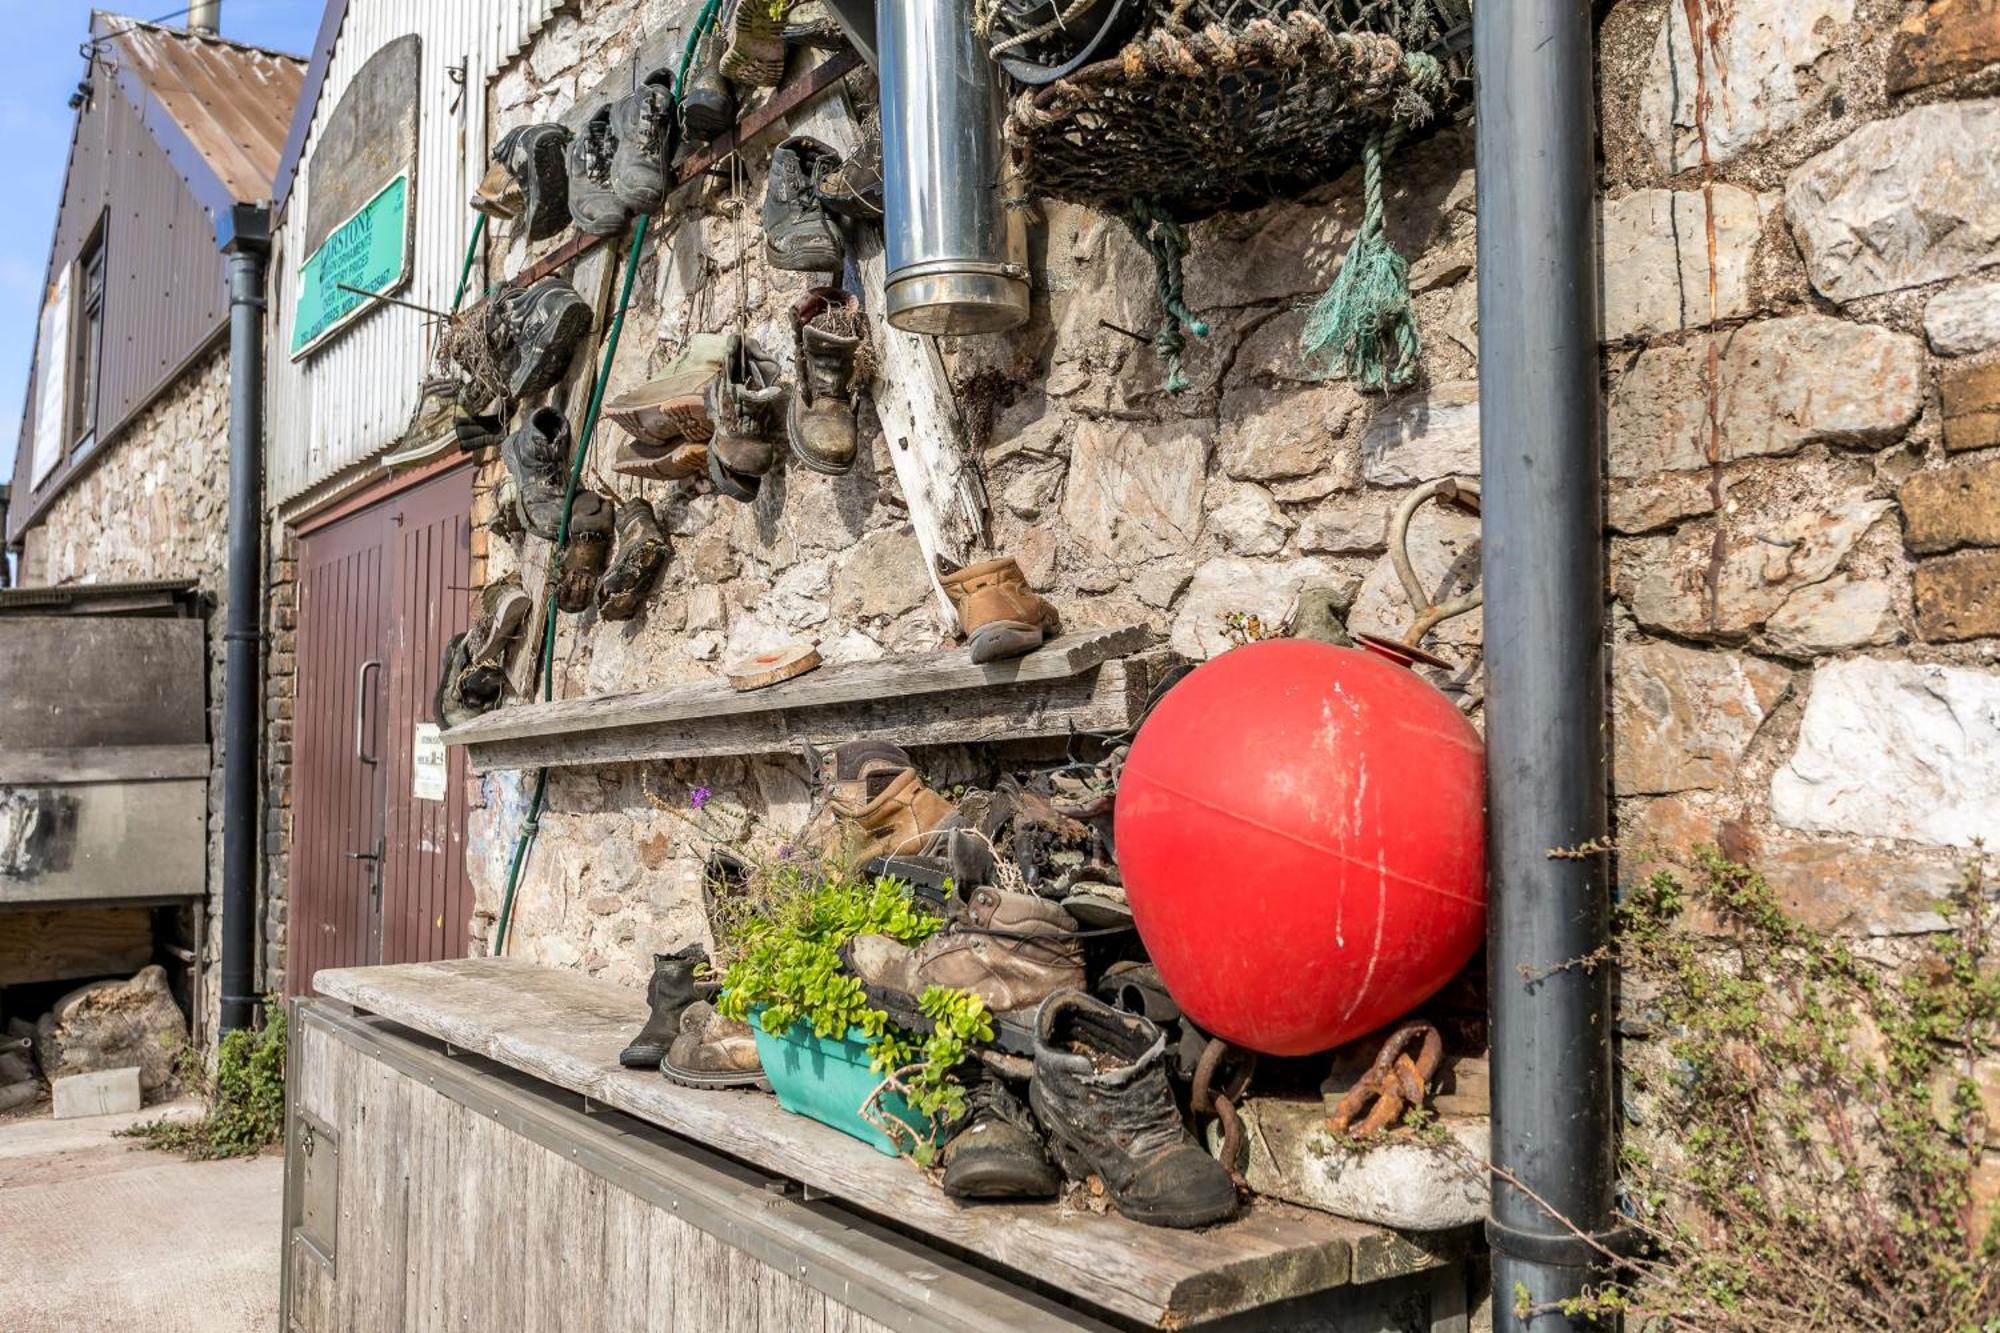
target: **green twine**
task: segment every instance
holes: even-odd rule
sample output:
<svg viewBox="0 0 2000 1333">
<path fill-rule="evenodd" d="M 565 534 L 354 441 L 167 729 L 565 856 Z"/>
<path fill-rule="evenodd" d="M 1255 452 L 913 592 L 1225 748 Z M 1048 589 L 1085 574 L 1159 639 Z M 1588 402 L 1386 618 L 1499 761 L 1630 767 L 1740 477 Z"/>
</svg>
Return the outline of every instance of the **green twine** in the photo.
<svg viewBox="0 0 2000 1333">
<path fill-rule="evenodd" d="M 1186 334 L 1206 338 L 1211 326 L 1191 312 L 1183 301 L 1183 260 L 1190 249 L 1186 229 L 1150 199 L 1135 196 L 1123 220 L 1139 245 L 1148 252 L 1154 263 L 1157 291 L 1164 315 L 1153 340 L 1155 354 L 1167 365 L 1166 391 L 1174 395 L 1185 391 L 1191 384 L 1182 370 L 1181 355 L 1186 346 Z"/>
<path fill-rule="evenodd" d="M 1362 390 L 1380 392 L 1406 387 L 1415 380 L 1422 350 L 1411 304 L 1408 263 L 1385 237 L 1382 162 L 1401 130 L 1390 128 L 1372 131 L 1363 147 L 1364 203 L 1361 227 L 1333 282 L 1308 313 L 1300 344 L 1309 362 L 1317 362 L 1328 377 L 1353 379 Z"/>
</svg>

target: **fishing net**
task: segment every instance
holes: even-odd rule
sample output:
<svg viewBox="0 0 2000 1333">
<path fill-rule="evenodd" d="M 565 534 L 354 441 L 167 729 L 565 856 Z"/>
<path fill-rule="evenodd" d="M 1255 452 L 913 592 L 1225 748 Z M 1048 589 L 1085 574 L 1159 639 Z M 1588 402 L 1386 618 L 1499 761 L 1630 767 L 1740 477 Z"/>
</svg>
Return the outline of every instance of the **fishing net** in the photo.
<svg viewBox="0 0 2000 1333">
<path fill-rule="evenodd" d="M 1330 373 L 1350 375 L 1369 388 L 1397 387 L 1415 376 L 1415 330 L 1408 318 L 1407 270 L 1381 233 L 1381 166 L 1402 140 L 1459 108 L 1470 94 L 1469 0 L 1145 0 L 1149 14 L 1140 34 L 1121 51 L 1014 99 L 1007 130 L 1024 190 L 1122 216 L 1153 257 L 1165 316 L 1154 342 L 1167 367 L 1171 392 L 1186 386 L 1178 361 L 1186 336 L 1207 332 L 1180 303 L 1180 264 L 1187 248 L 1184 224 L 1224 211 L 1254 207 L 1334 180 L 1359 161 L 1366 167 L 1363 229 L 1337 281 L 1310 322 L 1307 351 Z"/>
</svg>

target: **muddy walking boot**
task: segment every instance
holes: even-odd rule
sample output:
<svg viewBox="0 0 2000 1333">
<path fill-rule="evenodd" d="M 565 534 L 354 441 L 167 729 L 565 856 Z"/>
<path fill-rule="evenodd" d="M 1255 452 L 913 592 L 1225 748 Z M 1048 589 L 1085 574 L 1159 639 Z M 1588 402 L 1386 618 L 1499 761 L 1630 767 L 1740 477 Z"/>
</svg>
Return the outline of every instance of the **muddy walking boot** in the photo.
<svg viewBox="0 0 2000 1333">
<path fill-rule="evenodd" d="M 432 706 L 432 720 L 441 728 L 448 730 L 478 716 L 482 710 L 472 707 L 461 697 L 460 688 L 467 662 L 464 632 L 451 637 L 441 655 L 439 676 L 435 685 Z"/>
<path fill-rule="evenodd" d="M 557 609 L 570 614 L 580 614 L 591 606 L 609 561 L 615 517 L 613 502 L 593 491 L 578 490 L 571 507 L 567 542 L 563 545 L 558 562 L 555 596 Z"/>
<path fill-rule="evenodd" d="M 707 963 L 706 953 L 699 944 L 692 944 L 675 953 L 654 955 L 654 968 L 648 987 L 649 1017 L 631 1043 L 619 1053 L 619 1062 L 623 1067 L 658 1069 L 679 1032 L 683 1012 L 697 1000 L 696 970 Z"/>
<path fill-rule="evenodd" d="M 795 136 L 782 141 L 774 152 L 761 216 L 767 262 L 779 270 L 837 273 L 842 265 L 844 246 L 840 233 L 818 197 L 820 180 L 840 162 L 839 156 L 828 145 L 807 136 Z"/>
<path fill-rule="evenodd" d="M 498 705 L 504 690 L 506 661 L 532 610 L 532 601 L 523 590 L 517 573 L 482 589 L 479 609 L 464 638 L 466 664 L 457 690 L 460 700 L 477 712 L 485 712 Z"/>
<path fill-rule="evenodd" d="M 870 110 L 863 122 L 859 144 L 846 158 L 821 176 L 817 188 L 818 199 L 824 208 L 835 215 L 862 220 L 879 220 L 884 216 L 882 151 L 879 111 Z"/>
<path fill-rule="evenodd" d="M 613 185 L 613 165 L 619 146 L 613 127 L 611 106 L 604 106 L 594 113 L 566 149 L 569 215 L 579 230 L 594 236 L 613 236 L 624 230 L 628 212 Z"/>
<path fill-rule="evenodd" d="M 616 551 L 595 592 L 602 617 L 609 621 L 632 620 L 655 583 L 667 559 L 668 545 L 651 502 L 636 496 L 617 503 L 614 522 Z"/>
<path fill-rule="evenodd" d="M 787 433 L 792 455 L 807 469 L 836 476 L 851 471 L 856 455 L 855 408 L 852 383 L 866 325 L 855 298 L 840 288 L 813 288 L 793 307 L 792 316 L 797 344 L 798 382 L 788 406 Z"/>
<path fill-rule="evenodd" d="M 667 168 L 676 123 L 670 91 L 648 82 L 611 106 L 610 128 L 615 144 L 609 174 L 612 190 L 621 207 L 630 214 L 653 213 L 663 205 L 668 189 Z"/>
<path fill-rule="evenodd" d="M 502 458 L 513 485 L 515 511 L 522 529 L 551 542 L 556 540 L 559 532 L 572 445 L 569 426 L 563 414 L 553 406 L 536 409 L 502 444 Z"/>
<path fill-rule="evenodd" d="M 721 373 L 728 354 L 728 338 L 720 333 L 696 334 L 660 376 L 610 398 L 603 407 L 606 416 L 630 435 L 615 447 L 611 467 L 621 474 L 669 481 L 704 475 L 707 465 L 707 443 L 713 432 L 706 395 L 709 383 Z"/>
<path fill-rule="evenodd" d="M 944 1168 L 942 1187 L 947 1196 L 962 1199 L 1052 1198 L 1061 1190 L 1062 1174 L 1051 1159 L 1041 1131 L 1028 1108 L 997 1077 L 990 1074 L 968 1090 L 966 1111 L 954 1127 L 940 1158 Z"/>
<path fill-rule="evenodd" d="M 733 0 L 718 27 L 726 34 L 725 48 L 719 62 L 720 73 L 736 84 L 747 87 L 775 87 L 782 79 L 787 51 L 782 36 L 788 5 L 781 0 Z"/>
<path fill-rule="evenodd" d="M 474 196 L 473 207 L 491 216 L 525 222 L 527 238 L 536 242 L 561 232 L 569 223 L 566 153 L 571 137 L 569 130 L 558 124 L 520 125 L 504 134 L 493 150 L 493 165 Z"/>
<path fill-rule="evenodd" d="M 732 334 L 722 372 L 710 381 L 704 400 L 714 432 L 710 442 L 711 454 L 734 475 L 754 478 L 764 476 L 774 468 L 783 438 L 787 388 L 782 382 L 778 362 L 750 338 Z"/>
<path fill-rule="evenodd" d="M 1063 909 L 1035 896 L 982 885 L 967 893 L 962 912 L 930 938 L 912 948 L 883 935 L 858 936 L 842 947 L 842 958 L 872 1000 L 903 1025 L 922 1032 L 931 1026 L 918 1005 L 924 990 L 938 985 L 979 995 L 994 1016 L 997 1046 L 1020 1055 L 1034 1051 L 1034 1008 L 1054 992 L 1084 985 L 1084 951 L 1076 923 Z"/>
<path fill-rule="evenodd" d="M 764 1077 L 754 1035 L 748 1023 L 724 1019 L 708 1001 L 695 1001 L 682 1012 L 679 1034 L 674 1038 L 661 1065 L 662 1074 L 677 1085 L 699 1089 L 769 1086 Z"/>
<path fill-rule="evenodd" d="M 527 287 L 508 287 L 495 298 L 486 315 L 487 341 L 496 361 L 507 376 L 507 393 L 517 401 L 539 394 L 559 381 L 567 369 L 577 341 L 589 330 L 592 320 L 590 308 L 564 279 L 549 276 Z"/>
<path fill-rule="evenodd" d="M 735 126 L 737 107 L 734 91 L 718 67 L 724 39 L 712 29 L 704 38 L 694 67 L 690 70 L 680 101 L 679 112 L 684 140 L 705 147 Z"/>
<path fill-rule="evenodd" d="M 1218 1222 L 1236 1211 L 1236 1191 L 1223 1165 L 1201 1149 L 1183 1121 L 1166 1073 L 1166 1041 L 1161 1029 L 1140 1015 L 1123 1013 L 1077 990 L 1053 994 L 1041 1007 L 1037 1021 L 1031 1101 L 1039 1120 L 1049 1131 L 1057 1158 L 1072 1178 L 1100 1177 L 1113 1204 L 1124 1216 L 1148 1225 L 1187 1228 Z"/>
<path fill-rule="evenodd" d="M 1031 589 L 1014 559 L 1003 557 L 956 569 L 939 559 L 941 582 L 957 613 L 973 663 L 981 663 L 1023 655 L 1039 647 L 1058 626 L 1054 609 Z"/>
</svg>

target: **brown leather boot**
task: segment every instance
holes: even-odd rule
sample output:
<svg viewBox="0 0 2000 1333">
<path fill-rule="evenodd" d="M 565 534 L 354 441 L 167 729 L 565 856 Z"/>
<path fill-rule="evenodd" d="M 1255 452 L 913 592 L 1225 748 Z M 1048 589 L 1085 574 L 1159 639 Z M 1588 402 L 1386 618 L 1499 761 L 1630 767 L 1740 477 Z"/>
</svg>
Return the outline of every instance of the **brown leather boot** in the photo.
<svg viewBox="0 0 2000 1333">
<path fill-rule="evenodd" d="M 929 986 L 967 990 L 981 997 L 996 1018 L 996 1038 L 1003 1051 L 1033 1052 L 1033 1011 L 1050 993 L 1083 985 L 1084 952 L 1076 921 L 1060 907 L 1034 895 L 981 886 L 970 891 L 963 916 L 914 948 L 882 935 L 860 936 L 843 946 L 842 955 L 851 974 L 861 981 L 869 996 L 902 1024 L 926 1030 L 917 1001 Z"/>
<path fill-rule="evenodd" d="M 956 611 L 974 664 L 1023 655 L 1040 646 L 1059 624 L 1054 608 L 1031 589 L 1013 557 L 1001 557 L 953 570 L 940 561 L 941 582 Z"/>
<path fill-rule="evenodd" d="M 748 1023 L 725 1019 L 706 1001 L 694 1001 L 681 1012 L 679 1035 L 674 1038 L 660 1067 L 665 1078 L 681 1086 L 702 1089 L 754 1086 L 766 1087 L 754 1033 Z"/>
<path fill-rule="evenodd" d="M 856 853 L 857 861 L 894 854 L 922 854 L 931 848 L 931 835 L 948 829 L 956 822 L 957 808 L 926 786 L 913 768 L 905 768 L 885 781 L 878 777 L 873 780 L 882 783 L 878 794 L 851 814 L 863 835 Z"/>
</svg>

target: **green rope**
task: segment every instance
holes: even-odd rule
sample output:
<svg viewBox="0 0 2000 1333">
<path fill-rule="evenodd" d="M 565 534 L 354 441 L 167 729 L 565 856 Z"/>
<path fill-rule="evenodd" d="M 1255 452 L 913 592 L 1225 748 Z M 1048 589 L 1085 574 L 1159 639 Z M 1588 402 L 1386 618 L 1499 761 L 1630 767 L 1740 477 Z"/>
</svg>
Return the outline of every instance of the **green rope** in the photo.
<svg viewBox="0 0 2000 1333">
<path fill-rule="evenodd" d="M 637 219 L 632 241 L 625 258 L 619 296 L 612 324 L 607 331 L 602 358 L 569 468 L 562 517 L 550 567 L 549 587 L 540 657 L 541 693 L 543 702 L 552 700 L 557 608 L 555 604 L 554 576 L 569 541 L 571 513 L 624 326 L 642 248 L 649 229 L 650 215 L 641 214 Z M 538 768 L 536 782 L 512 857 L 494 935 L 493 956 L 504 955 L 510 929 L 512 912 L 528 853 L 538 831 L 546 794 L 548 769 Z M 671 97 L 676 107 L 696 46 L 713 25 L 720 0 L 706 0 L 686 40 Z M 475 227 L 475 244 L 483 219 Z"/>
<path fill-rule="evenodd" d="M 475 213 L 475 221 L 464 256 L 450 311 L 455 314 L 461 307 L 476 254 L 488 220 L 486 213 Z"/>
<path fill-rule="evenodd" d="M 1349 378 L 1364 390 L 1379 392 L 1408 386 L 1415 378 L 1422 349 L 1411 304 L 1407 262 L 1385 237 L 1381 162 L 1401 132 L 1392 128 L 1372 131 L 1363 148 L 1364 190 L 1363 216 L 1360 228 L 1332 284 L 1308 313 L 1300 343 L 1309 362 L 1318 362 L 1323 373 L 1332 378 Z"/>
<path fill-rule="evenodd" d="M 1162 321 L 1153 339 L 1154 352 L 1167 366 L 1165 389 L 1175 395 L 1191 386 L 1182 369 L 1181 356 L 1186 346 L 1186 334 L 1206 338 L 1211 326 L 1191 312 L 1183 300 L 1183 261 L 1190 248 L 1186 229 L 1149 198 L 1134 197 L 1123 219 L 1134 237 L 1153 259 L 1158 297 L 1163 311 Z"/>
</svg>

